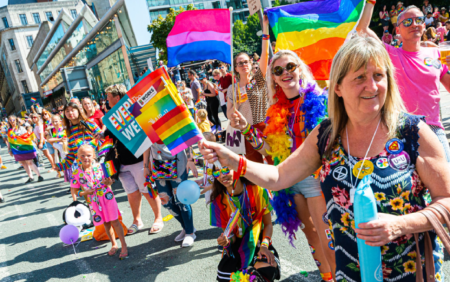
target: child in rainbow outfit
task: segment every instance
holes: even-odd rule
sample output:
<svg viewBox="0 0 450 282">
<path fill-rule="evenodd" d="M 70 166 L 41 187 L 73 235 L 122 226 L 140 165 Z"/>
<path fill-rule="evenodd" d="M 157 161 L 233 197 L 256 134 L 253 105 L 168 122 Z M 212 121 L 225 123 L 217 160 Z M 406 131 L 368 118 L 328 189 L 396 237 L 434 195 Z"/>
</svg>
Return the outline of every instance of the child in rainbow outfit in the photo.
<svg viewBox="0 0 450 282">
<path fill-rule="evenodd" d="M 77 195 L 85 197 L 88 204 L 91 210 L 93 218 L 93 222 L 95 226 L 104 225 L 107 235 L 112 243 L 112 247 L 108 254 L 110 256 L 114 256 L 118 249 L 117 243 L 115 238 L 114 231 L 116 231 L 121 243 L 122 249 L 118 259 L 124 259 L 128 257 L 128 251 L 124 236 L 124 231 L 122 226 L 119 221 L 120 212 L 113 193 L 110 187 L 113 183 L 111 178 L 106 178 L 100 165 L 95 162 L 95 152 L 94 148 L 87 144 L 82 144 L 78 150 L 77 156 L 78 160 L 78 167 L 73 170 L 70 183 L 71 188 L 76 190 Z"/>
</svg>

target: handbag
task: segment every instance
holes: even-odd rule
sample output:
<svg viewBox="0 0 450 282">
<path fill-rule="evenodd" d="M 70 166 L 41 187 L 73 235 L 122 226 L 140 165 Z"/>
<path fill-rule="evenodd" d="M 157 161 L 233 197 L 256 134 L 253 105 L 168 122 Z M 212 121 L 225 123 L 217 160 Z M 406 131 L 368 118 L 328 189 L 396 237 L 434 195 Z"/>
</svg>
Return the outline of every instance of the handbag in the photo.
<svg viewBox="0 0 450 282">
<path fill-rule="evenodd" d="M 159 160 L 153 159 L 152 162 L 152 175 L 153 179 L 176 179 L 178 178 L 177 169 L 177 159 L 175 158 L 171 160 Z"/>
<path fill-rule="evenodd" d="M 418 255 L 416 257 L 416 282 L 425 282 L 423 281 L 431 282 L 435 282 L 435 270 L 433 252 L 431 241 L 430 237 L 428 232 L 425 232 L 424 241 L 424 245 L 425 265 L 426 275 L 425 280 L 421 273 L 423 273 L 420 253 L 419 240 L 419 233 L 415 233 L 414 236 L 416 244 L 416 251 Z M 439 203 L 433 203 L 425 210 L 417 211 L 424 215 L 432 225 L 434 230 L 441 240 L 446 250 L 450 255 L 450 237 L 439 220 L 437 216 L 439 214 L 443 217 L 445 221 L 447 226 L 450 226 L 450 213 L 444 206 Z"/>
</svg>

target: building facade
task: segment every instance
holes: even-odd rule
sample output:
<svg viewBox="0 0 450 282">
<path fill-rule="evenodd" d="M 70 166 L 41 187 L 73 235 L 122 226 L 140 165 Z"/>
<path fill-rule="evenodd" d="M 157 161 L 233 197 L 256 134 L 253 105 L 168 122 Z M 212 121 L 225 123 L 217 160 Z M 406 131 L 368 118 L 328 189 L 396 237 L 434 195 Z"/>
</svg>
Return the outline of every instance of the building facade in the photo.
<svg viewBox="0 0 450 282">
<path fill-rule="evenodd" d="M 27 62 L 27 57 L 33 45 L 37 35 L 43 22 L 47 22 L 50 26 L 57 17 L 61 9 L 66 9 L 71 17 L 75 17 L 84 5 L 81 0 L 67 1 L 10 1 L 8 5 L 0 8 L 0 63 L 1 67 L 0 74 L 0 87 L 1 103 L 7 114 L 19 114 L 27 109 L 30 105 L 30 101 L 31 97 L 39 97 L 39 86 Z"/>
<path fill-rule="evenodd" d="M 98 0 L 93 2 L 96 8 L 101 6 L 103 10 L 96 9 L 95 13 L 104 15 L 100 20 L 96 18 L 92 9 L 86 4 L 81 10 L 77 18 L 71 19 L 68 11 L 63 9 L 50 30 L 42 40 L 43 44 L 39 46 L 33 46 L 32 54 L 29 58 L 28 62 L 36 76 L 43 99 L 44 107 L 51 108 L 65 104 L 70 97 L 68 86 L 65 82 L 61 70 L 76 67 L 85 67 L 90 86 L 90 90 L 71 93 L 75 96 L 80 97 L 89 96 L 97 99 L 103 95 L 103 90 L 108 86 L 115 84 L 125 84 L 128 90 L 134 83 L 134 75 L 133 70 L 138 70 L 129 57 L 129 49 L 138 45 L 129 18 L 128 11 L 124 0 L 113 1 L 105 0 L 101 4 Z M 105 5 L 110 5 L 109 9 L 105 9 Z M 43 38 L 45 32 L 41 32 Z"/>
<path fill-rule="evenodd" d="M 169 9 L 173 8 L 177 10 L 181 7 L 186 8 L 189 4 L 193 4 L 197 9 L 208 9 L 233 8 L 233 22 L 240 20 L 246 22 L 249 12 L 247 0 L 214 0 L 210 1 L 200 0 L 146 0 L 148 7 L 150 15 L 150 21 L 155 20 L 160 14 L 163 18 L 169 13 Z M 263 8 L 273 7 L 270 0 L 261 0 Z"/>
</svg>

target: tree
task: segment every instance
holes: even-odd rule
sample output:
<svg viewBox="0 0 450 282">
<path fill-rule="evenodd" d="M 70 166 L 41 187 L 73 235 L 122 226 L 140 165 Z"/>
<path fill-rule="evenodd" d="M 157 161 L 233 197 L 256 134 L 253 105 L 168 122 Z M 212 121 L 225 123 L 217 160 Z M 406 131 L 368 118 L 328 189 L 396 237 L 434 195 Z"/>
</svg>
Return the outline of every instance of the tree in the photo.
<svg viewBox="0 0 450 282">
<path fill-rule="evenodd" d="M 175 19 L 177 15 L 184 11 L 191 10 L 196 10 L 193 4 L 189 4 L 186 9 L 180 7 L 179 11 L 172 8 L 169 9 L 169 13 L 164 19 L 161 15 L 151 23 L 148 27 L 148 32 L 152 33 L 151 42 L 154 48 L 156 48 L 160 50 L 159 58 L 167 64 L 167 49 L 166 40 L 175 23 Z"/>
<path fill-rule="evenodd" d="M 248 17 L 246 24 L 239 20 L 234 23 L 233 30 L 233 56 L 241 52 L 246 52 L 250 54 L 256 53 L 261 54 L 262 45 L 261 38 L 256 35 L 257 31 L 261 30 L 260 23 L 257 13 L 253 15 Z"/>
</svg>

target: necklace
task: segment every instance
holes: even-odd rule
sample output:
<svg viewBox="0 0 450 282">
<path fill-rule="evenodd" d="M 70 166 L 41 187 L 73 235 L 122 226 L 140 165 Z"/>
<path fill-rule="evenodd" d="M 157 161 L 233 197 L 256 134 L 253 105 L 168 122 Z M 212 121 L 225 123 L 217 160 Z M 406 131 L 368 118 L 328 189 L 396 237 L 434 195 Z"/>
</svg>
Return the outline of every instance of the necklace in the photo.
<svg viewBox="0 0 450 282">
<path fill-rule="evenodd" d="M 302 103 L 298 102 L 298 105 L 292 120 L 292 124 L 290 126 L 288 123 L 288 129 L 291 136 L 293 137 L 295 136 L 294 133 L 293 129 L 294 129 L 296 118 L 298 111 L 300 108 L 301 104 Z M 299 97 L 296 99 L 300 99 L 301 98 L 303 93 L 301 92 L 302 88 L 300 86 L 299 93 Z M 300 80 L 300 84 L 301 86 L 301 82 Z"/>
<path fill-rule="evenodd" d="M 361 173 L 363 170 L 363 174 L 361 178 L 372 173 L 374 168 L 373 164 L 371 161 L 367 161 L 366 159 L 372 145 L 378 129 L 381 121 L 381 117 L 374 133 L 371 141 L 364 158 L 353 166 L 350 159 L 351 158 L 350 147 L 348 136 L 348 130 L 346 125 L 346 135 L 348 150 L 348 158 L 350 169 L 350 181 L 352 186 L 350 190 L 350 200 L 352 204 L 354 201 L 354 195 L 356 190 L 356 186 Z M 356 177 L 355 182 L 353 185 L 353 178 L 352 176 L 354 173 Z M 357 175 L 356 175 L 355 171 L 358 171 Z"/>
</svg>

